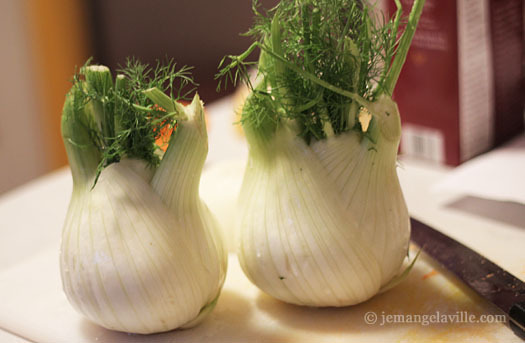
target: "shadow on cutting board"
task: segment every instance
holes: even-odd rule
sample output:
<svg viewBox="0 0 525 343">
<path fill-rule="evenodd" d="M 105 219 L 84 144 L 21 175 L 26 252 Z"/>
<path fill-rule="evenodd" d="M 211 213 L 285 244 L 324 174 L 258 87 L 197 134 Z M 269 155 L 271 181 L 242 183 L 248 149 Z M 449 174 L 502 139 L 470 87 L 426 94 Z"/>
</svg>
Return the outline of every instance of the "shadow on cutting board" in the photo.
<svg viewBox="0 0 525 343">
<path fill-rule="evenodd" d="M 423 315 L 437 315 L 465 316 L 473 315 L 478 319 L 483 315 L 501 314 L 446 271 L 437 266 L 430 258 L 423 253 L 406 280 L 396 287 L 361 304 L 342 308 L 313 308 L 291 305 L 277 300 L 261 292 L 256 302 L 258 308 L 287 326 L 312 332 L 337 333 L 343 336 L 364 338 L 370 335 L 396 341 L 428 342 L 437 340 L 444 342 L 449 340 L 454 342 L 469 341 L 475 338 L 477 342 L 499 342 L 498 329 L 506 336 L 513 337 L 511 333 L 501 329 L 502 324 L 496 323 L 486 324 L 472 323 L 444 323 L 421 324 Z M 377 316 L 376 324 L 367 324 L 364 318 L 368 312 L 374 312 Z M 402 315 L 404 322 L 386 323 L 388 315 L 394 321 L 393 315 Z M 462 317 L 455 318 L 449 321 L 460 321 Z M 418 319 L 415 315 L 422 315 Z"/>
<path fill-rule="evenodd" d="M 392 290 L 377 296 L 362 304 L 341 308 L 311 308 L 292 305 L 281 302 L 257 290 L 250 296 L 224 288 L 215 309 L 201 325 L 188 330 L 177 330 L 165 333 L 152 335 L 130 335 L 104 329 L 83 319 L 80 330 L 88 342 L 153 342 L 157 343 L 172 342 L 180 343 L 189 342 L 277 342 L 281 343 L 294 342 L 393 342 L 397 341 L 410 342 L 464 342 L 468 341 L 487 342 L 512 341 L 516 338 L 511 330 L 498 323 L 489 323 L 483 324 L 462 322 L 428 323 L 427 324 L 402 322 L 381 324 L 383 316 L 394 315 L 402 315 L 406 318 L 416 315 L 458 315 L 462 313 L 475 316 L 501 314 L 437 265 L 423 252 L 406 280 Z M 374 312 L 378 318 L 376 324 L 366 324 L 364 317 L 367 312 Z M 237 266 L 232 266 L 232 273 Z"/>
<path fill-rule="evenodd" d="M 87 341 L 100 343 L 139 342 L 165 343 L 170 342 L 182 343 L 187 342 L 277 342 L 286 343 L 290 341 L 284 335 L 271 332 L 269 328 L 265 330 L 264 325 L 257 325 L 256 321 L 251 320 L 253 305 L 249 303 L 248 298 L 228 290 L 223 290 L 215 309 L 201 324 L 193 328 L 184 330 L 176 330 L 163 333 L 149 335 L 131 334 L 108 330 L 94 324 L 87 320 L 83 320 L 80 329 Z M 221 304 L 228 304 L 228 306 L 221 306 Z"/>
</svg>

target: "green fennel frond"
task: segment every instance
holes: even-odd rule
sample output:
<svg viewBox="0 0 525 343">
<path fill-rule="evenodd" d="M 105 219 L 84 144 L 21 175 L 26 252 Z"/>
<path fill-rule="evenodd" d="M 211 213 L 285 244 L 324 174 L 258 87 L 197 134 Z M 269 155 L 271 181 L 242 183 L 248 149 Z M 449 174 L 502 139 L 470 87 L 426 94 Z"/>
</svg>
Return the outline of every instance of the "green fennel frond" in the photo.
<svg viewBox="0 0 525 343">
<path fill-rule="evenodd" d="M 360 128 L 356 119 L 361 107 L 365 107 L 382 93 L 391 95 L 408 49 L 425 0 L 416 0 L 410 16 L 404 18 L 400 1 L 396 0 L 398 9 L 392 19 L 387 19 L 362 1 L 354 0 L 282 0 L 276 7 L 264 12 L 258 1 L 253 0 L 255 23 L 246 35 L 253 37 L 255 41 L 245 52 L 238 56 L 227 56 L 221 61 L 218 74 L 219 88 L 224 87 L 229 83 L 245 82 L 253 92 L 248 99 L 241 118 L 241 123 L 258 124 L 262 103 L 269 103 L 256 98 L 261 97 L 272 98 L 273 104 L 266 109 L 277 113 L 273 120 L 294 122 L 301 137 L 307 142 L 327 138 L 327 129 L 336 134 Z M 249 67 L 254 63 L 248 59 L 257 48 L 260 52 L 256 85 L 249 80 Z M 399 36 L 400 27 L 406 27 L 403 34 Z M 258 101 L 257 107 L 249 104 L 253 101 Z"/>
<path fill-rule="evenodd" d="M 70 94 L 74 95 L 74 108 L 71 120 L 82 121 L 82 127 L 88 132 L 91 144 L 99 150 L 101 157 L 96 173 L 95 184 L 102 170 L 111 164 L 119 162 L 124 157 L 145 160 L 151 167 L 156 167 L 160 162 L 162 154 L 156 142 L 166 131 L 176 128 L 178 113 L 168 111 L 151 100 L 146 91 L 155 88 L 170 97 L 172 101 L 187 100 L 190 93 L 194 91 L 196 85 L 191 76 L 191 67 L 176 68 L 176 64 L 170 58 L 163 62 L 158 61 L 154 68 L 134 58 L 129 58 L 125 65 L 119 68 L 114 80 L 108 68 L 101 66 L 91 65 L 91 59 L 74 75 L 72 88 Z"/>
</svg>

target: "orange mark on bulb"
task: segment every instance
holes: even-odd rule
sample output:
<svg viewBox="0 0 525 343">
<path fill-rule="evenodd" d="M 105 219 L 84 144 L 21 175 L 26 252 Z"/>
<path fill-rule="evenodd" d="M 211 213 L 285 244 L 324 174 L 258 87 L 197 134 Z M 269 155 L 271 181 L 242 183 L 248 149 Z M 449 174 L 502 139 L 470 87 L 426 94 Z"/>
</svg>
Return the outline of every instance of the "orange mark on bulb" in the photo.
<svg viewBox="0 0 525 343">
<path fill-rule="evenodd" d="M 173 127 L 166 126 L 161 129 L 159 138 L 156 139 L 155 143 L 161 150 L 165 152 L 167 149 L 170 137 L 174 130 L 176 129 L 177 125 Z"/>
<path fill-rule="evenodd" d="M 177 128 L 177 123 L 173 127 L 165 125 L 161 128 L 159 137 L 156 139 L 155 143 L 161 150 L 165 152 L 168 147 L 170 138 L 172 134 Z M 164 108 L 156 104 L 151 107 L 157 111 L 168 112 Z M 177 103 L 179 103 L 185 106 L 189 106 L 190 102 L 181 100 Z M 206 126 L 209 127 L 208 119 L 205 110 L 205 118 Z"/>
<path fill-rule="evenodd" d="M 169 139 L 173 131 L 176 127 L 176 124 L 174 127 L 168 126 L 163 126 L 160 131 L 160 134 L 156 140 L 155 143 L 159 148 L 165 152 L 167 149 L 169 141 Z M 166 109 L 165 109 L 157 104 L 152 105 L 152 109 L 158 112 L 167 112 Z"/>
</svg>

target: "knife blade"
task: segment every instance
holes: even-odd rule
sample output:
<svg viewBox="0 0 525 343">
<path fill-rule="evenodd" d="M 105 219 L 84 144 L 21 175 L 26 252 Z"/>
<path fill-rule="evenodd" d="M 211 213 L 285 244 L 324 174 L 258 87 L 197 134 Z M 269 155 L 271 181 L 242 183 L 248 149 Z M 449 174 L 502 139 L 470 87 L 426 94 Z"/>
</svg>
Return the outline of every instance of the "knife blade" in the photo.
<svg viewBox="0 0 525 343">
<path fill-rule="evenodd" d="M 411 240 L 446 269 L 453 274 L 482 297 L 493 304 L 506 314 L 509 323 L 514 332 L 523 339 L 525 339 L 525 283 L 486 258 L 471 249 L 448 236 L 411 217 Z"/>
</svg>

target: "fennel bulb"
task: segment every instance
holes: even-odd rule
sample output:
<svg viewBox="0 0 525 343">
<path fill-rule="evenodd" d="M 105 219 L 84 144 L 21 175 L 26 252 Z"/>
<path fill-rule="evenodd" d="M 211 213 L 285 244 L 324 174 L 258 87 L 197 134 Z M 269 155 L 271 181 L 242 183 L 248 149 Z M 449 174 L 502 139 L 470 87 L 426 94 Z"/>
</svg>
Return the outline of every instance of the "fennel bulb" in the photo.
<svg viewBox="0 0 525 343">
<path fill-rule="evenodd" d="M 360 135 L 353 132 L 349 132 L 313 143 L 312 148 L 328 176 L 335 181 L 342 205 L 357 223 L 359 237 L 371 248 L 381 268 L 381 285 L 383 286 L 395 277 L 407 253 L 410 235 L 410 226 L 408 210 L 403 197 L 396 170 L 397 164 L 397 153 L 401 135 L 400 115 L 396 105 L 390 98 L 382 96 L 372 106 L 377 119 L 376 142 L 361 139 Z"/>
<path fill-rule="evenodd" d="M 241 266 L 250 280 L 265 292 L 279 299 L 296 304 L 315 306 L 341 306 L 369 298 L 379 290 L 381 278 L 380 269 L 370 247 L 357 236 L 357 224 L 346 215 L 338 197 L 336 184 L 326 174 L 314 152 L 299 138 L 286 128 L 281 128 L 263 149 L 267 153 L 251 150 L 239 200 L 240 212 L 241 245 L 239 255 Z"/>
<path fill-rule="evenodd" d="M 241 121 L 250 147 L 248 161 L 239 198 L 240 262 L 245 273 L 252 282 L 269 295 L 289 303 L 311 306 L 345 306 L 360 303 L 398 283 L 405 273 L 400 270 L 407 253 L 410 233 L 408 213 L 396 173 L 396 161 L 401 132 L 400 114 L 391 96 L 405 58 L 425 0 L 416 0 L 401 38 L 397 41 L 402 12 L 400 1 L 396 16 L 383 26 L 377 26 L 370 10 L 359 1 L 345 0 L 336 2 L 307 0 L 295 1 L 282 0 L 266 17 L 256 9 L 257 21 L 250 33 L 259 40 L 240 56 L 227 56 L 230 60 L 217 75 L 226 81 L 244 80 L 252 91 L 244 106 Z M 257 80 L 252 84 L 246 71 L 248 65 L 247 58 L 256 47 L 260 49 Z"/>
<path fill-rule="evenodd" d="M 62 116 L 62 133 L 73 177 L 73 192 L 63 231 L 60 259 L 61 274 L 64 292 L 74 308 L 92 321 L 108 329 L 145 334 L 195 326 L 213 309 L 225 279 L 227 259 L 215 220 L 199 196 L 199 180 L 207 152 L 207 136 L 202 104 L 197 94 L 190 105 L 184 107 L 163 93 L 166 80 L 189 80 L 185 69 L 175 72 L 174 65 L 156 68 L 154 77 L 150 78 L 145 74 L 146 66 L 131 61 L 113 83 L 109 68 L 102 66 L 84 66 L 67 96 Z M 177 125 L 164 154 L 155 148 L 155 141 L 162 131 Z"/>
</svg>

